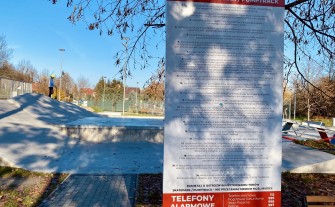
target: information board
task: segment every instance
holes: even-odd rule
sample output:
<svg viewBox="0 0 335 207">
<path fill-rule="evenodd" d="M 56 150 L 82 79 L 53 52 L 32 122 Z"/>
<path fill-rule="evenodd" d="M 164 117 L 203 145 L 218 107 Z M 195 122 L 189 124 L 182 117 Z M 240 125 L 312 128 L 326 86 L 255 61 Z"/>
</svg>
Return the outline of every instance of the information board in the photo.
<svg viewBox="0 0 335 207">
<path fill-rule="evenodd" d="M 166 30 L 167 34 L 166 65 L 164 148 L 163 195 L 163 207 L 258 207 L 281 206 L 281 165 L 282 155 L 281 144 L 282 110 L 284 10 L 284 0 L 186 0 L 184 1 L 167 1 L 167 17 Z"/>
</svg>

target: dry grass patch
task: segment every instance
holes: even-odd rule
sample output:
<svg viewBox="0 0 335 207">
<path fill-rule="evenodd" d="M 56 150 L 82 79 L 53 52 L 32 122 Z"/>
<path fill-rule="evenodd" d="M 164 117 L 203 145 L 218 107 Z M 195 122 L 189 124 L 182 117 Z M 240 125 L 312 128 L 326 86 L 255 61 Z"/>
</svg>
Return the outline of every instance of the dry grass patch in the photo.
<svg viewBox="0 0 335 207">
<path fill-rule="evenodd" d="M 333 145 L 329 143 L 322 140 L 294 140 L 295 143 L 298 144 L 302 145 L 316 149 L 335 155 L 335 145 Z"/>
<path fill-rule="evenodd" d="M 40 173 L 36 172 L 32 172 L 18 168 L 4 167 L 0 166 L 0 206 L 9 207 L 31 207 L 36 206 L 54 190 L 67 176 L 67 174 Z"/>
</svg>

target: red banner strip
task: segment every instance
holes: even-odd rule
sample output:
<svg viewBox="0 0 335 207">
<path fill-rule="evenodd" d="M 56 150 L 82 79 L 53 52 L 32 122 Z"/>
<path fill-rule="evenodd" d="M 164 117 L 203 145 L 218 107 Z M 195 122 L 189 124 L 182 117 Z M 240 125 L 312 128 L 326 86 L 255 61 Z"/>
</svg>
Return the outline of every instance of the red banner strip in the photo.
<svg viewBox="0 0 335 207">
<path fill-rule="evenodd" d="M 177 194 L 171 193 L 167 194 L 163 194 L 163 207 L 225 207 L 229 206 L 244 207 L 281 207 L 281 191 L 270 191 L 268 192 L 234 192 L 212 193 L 189 193 Z"/>
</svg>

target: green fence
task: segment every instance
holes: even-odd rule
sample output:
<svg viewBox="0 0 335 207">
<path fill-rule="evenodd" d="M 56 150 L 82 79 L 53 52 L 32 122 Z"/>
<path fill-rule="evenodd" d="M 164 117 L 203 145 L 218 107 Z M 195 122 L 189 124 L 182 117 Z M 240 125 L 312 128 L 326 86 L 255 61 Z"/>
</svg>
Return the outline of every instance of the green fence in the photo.
<svg viewBox="0 0 335 207">
<path fill-rule="evenodd" d="M 164 115 L 164 102 L 152 101 L 146 101 L 138 100 L 137 103 L 135 101 L 129 100 L 125 100 L 124 109 L 125 112 L 132 113 L 150 114 L 159 115 Z M 113 101 L 115 100 L 108 100 L 109 99 L 102 101 L 103 100 L 95 101 L 91 100 L 87 102 L 88 107 L 98 108 L 98 109 L 102 111 L 119 112 L 123 112 L 123 101 L 121 100 Z"/>
</svg>

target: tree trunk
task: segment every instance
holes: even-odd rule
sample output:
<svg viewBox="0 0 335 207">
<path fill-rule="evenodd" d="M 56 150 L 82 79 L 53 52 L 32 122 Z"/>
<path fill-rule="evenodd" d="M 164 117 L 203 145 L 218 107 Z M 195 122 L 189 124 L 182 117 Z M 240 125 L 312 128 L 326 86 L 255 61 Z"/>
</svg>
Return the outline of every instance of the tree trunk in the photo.
<svg viewBox="0 0 335 207">
<path fill-rule="evenodd" d="M 307 115 L 308 121 L 310 121 L 310 105 L 309 100 L 310 100 L 308 97 L 307 102 L 307 110 L 308 108 Z"/>
</svg>

